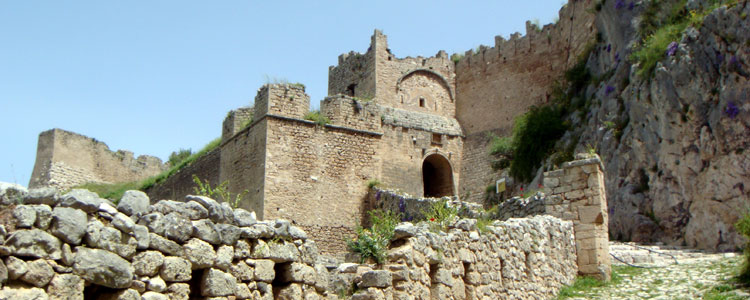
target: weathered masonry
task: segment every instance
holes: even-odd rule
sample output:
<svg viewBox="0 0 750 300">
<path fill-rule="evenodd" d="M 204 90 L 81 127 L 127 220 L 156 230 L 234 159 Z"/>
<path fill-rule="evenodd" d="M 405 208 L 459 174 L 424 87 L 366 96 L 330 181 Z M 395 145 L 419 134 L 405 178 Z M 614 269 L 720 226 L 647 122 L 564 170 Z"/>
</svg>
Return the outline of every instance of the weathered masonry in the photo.
<svg viewBox="0 0 750 300">
<path fill-rule="evenodd" d="M 304 119 L 310 108 L 310 99 L 301 84 L 268 84 L 260 88 L 253 106 L 230 111 L 222 126 L 221 145 L 147 192 L 154 199 L 179 199 L 191 192 L 193 174 L 215 185 L 228 180 L 231 193 L 248 192 L 239 206 L 256 212 L 260 219 L 284 218 L 306 230 L 319 244 L 323 253 L 340 253 L 344 251 L 341 237 L 351 234 L 364 216 L 367 181 L 378 180 L 388 186 L 418 197 L 461 196 L 464 201 L 481 202 L 486 185 L 495 180 L 487 151 L 487 133 L 505 134 L 514 117 L 526 111 L 529 106 L 545 102 L 553 81 L 560 77 L 594 35 L 593 25 L 594 15 L 585 11 L 593 5 L 593 1 L 572 1 L 561 10 L 559 23 L 539 28 L 527 23 L 527 36 L 513 35 L 508 42 L 497 36 L 495 48 L 484 47 L 455 62 L 442 50 L 432 57 L 396 57 L 388 46 L 386 36 L 376 29 L 366 53 L 352 52 L 339 56 L 338 65 L 329 68 L 328 96 L 322 101 L 320 115 L 331 121 L 324 124 Z M 40 154 L 46 151 L 40 138 Z"/>
</svg>

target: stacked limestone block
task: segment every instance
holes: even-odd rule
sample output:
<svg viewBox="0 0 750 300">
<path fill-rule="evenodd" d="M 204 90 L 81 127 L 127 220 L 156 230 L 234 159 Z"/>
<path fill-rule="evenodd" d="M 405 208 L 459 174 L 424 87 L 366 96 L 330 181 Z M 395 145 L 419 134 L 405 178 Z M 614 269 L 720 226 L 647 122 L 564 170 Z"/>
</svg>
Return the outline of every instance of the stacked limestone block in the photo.
<svg viewBox="0 0 750 300">
<path fill-rule="evenodd" d="M 0 282 L 3 286 L 0 292 L 0 299 L 81 299 L 86 298 L 109 299 L 311 299 L 327 298 L 328 274 L 324 266 L 316 264 L 318 253 L 315 243 L 307 239 L 305 232 L 283 220 L 257 222 L 254 214 L 202 196 L 187 196 L 184 202 L 164 200 L 151 205 L 148 197 L 140 191 L 127 191 L 117 206 L 87 190 L 73 190 L 62 196 L 53 189 L 33 189 L 23 194 L 22 204 L 4 207 L 11 217 L 0 230 Z M 2 203 L 6 191 L 0 191 Z"/>
<path fill-rule="evenodd" d="M 367 271 L 360 267 L 340 265 L 338 273 L 350 274 L 360 291 L 350 299 L 552 299 L 562 286 L 573 282 L 577 274 L 576 255 L 572 223 L 549 216 L 537 216 L 532 218 L 496 221 L 481 234 L 477 229 L 475 219 L 462 219 L 454 223 L 447 232 L 431 232 L 427 223 L 415 226 L 410 223 L 401 223 L 396 229 L 396 235 L 388 254 L 388 262 L 378 270 Z M 344 276 L 333 274 L 335 286 L 337 279 Z"/>
<path fill-rule="evenodd" d="M 598 155 L 579 154 L 576 161 L 564 163 L 561 169 L 544 173 L 544 186 L 549 195 L 545 201 L 546 213 L 573 222 L 575 231 L 579 270 L 581 274 L 594 276 L 607 281 L 611 273 L 609 255 L 608 220 L 607 202 L 603 174 L 603 166 Z"/>
<path fill-rule="evenodd" d="M 402 216 L 402 221 L 414 221 L 424 219 L 424 212 L 429 211 L 431 206 L 438 201 L 446 201 L 447 205 L 459 209 L 459 216 L 469 218 L 477 218 L 482 210 L 482 206 L 478 204 L 469 202 L 461 201 L 457 196 L 437 198 L 428 198 L 414 197 L 410 195 L 402 193 L 396 190 L 386 189 L 375 186 L 371 188 L 368 194 L 368 206 L 374 209 L 378 209 L 398 213 Z"/>
</svg>

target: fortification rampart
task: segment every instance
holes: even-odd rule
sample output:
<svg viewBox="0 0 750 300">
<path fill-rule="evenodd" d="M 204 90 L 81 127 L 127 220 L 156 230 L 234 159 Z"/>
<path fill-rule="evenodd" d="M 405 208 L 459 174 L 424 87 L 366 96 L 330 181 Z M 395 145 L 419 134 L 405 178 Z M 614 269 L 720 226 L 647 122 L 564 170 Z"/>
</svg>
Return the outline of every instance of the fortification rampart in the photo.
<svg viewBox="0 0 750 300">
<path fill-rule="evenodd" d="M 29 184 L 31 188 L 37 187 L 50 186 L 62 189 L 68 189 L 74 186 L 90 182 L 99 183 L 117 183 L 141 180 L 159 173 L 167 167 L 156 157 L 144 155 L 134 158 L 133 153 L 125 150 L 111 151 L 105 143 L 96 140 L 79 134 L 59 129 L 53 129 L 40 133 L 35 164 Z"/>
<path fill-rule="evenodd" d="M 456 84 L 457 88 L 456 117 L 462 126 L 466 135 L 460 195 L 470 195 L 466 200 L 481 202 L 484 188 L 495 180 L 487 147 L 490 139 L 488 134 L 493 133 L 499 136 L 506 136 L 511 133 L 514 118 L 526 112 L 530 106 L 542 104 L 549 101 L 554 82 L 561 79 L 565 71 L 575 64 L 579 56 L 596 36 L 594 24 L 595 16 L 593 10 L 594 0 L 572 0 L 559 11 L 559 19 L 557 23 L 539 28 L 527 21 L 527 35 L 513 34 L 509 40 L 505 40 L 501 37 L 495 37 L 495 47 L 480 47 L 479 52 L 467 51 L 466 56 L 456 64 Z"/>
</svg>

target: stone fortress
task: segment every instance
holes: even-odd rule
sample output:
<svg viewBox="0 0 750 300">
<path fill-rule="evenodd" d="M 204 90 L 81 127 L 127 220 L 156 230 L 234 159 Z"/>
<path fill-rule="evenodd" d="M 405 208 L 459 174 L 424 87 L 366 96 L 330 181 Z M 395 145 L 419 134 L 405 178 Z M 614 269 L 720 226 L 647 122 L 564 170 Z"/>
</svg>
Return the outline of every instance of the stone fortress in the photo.
<svg viewBox="0 0 750 300">
<path fill-rule="evenodd" d="M 320 114 L 331 120 L 322 126 L 303 117 L 310 111 L 310 99 L 300 84 L 267 84 L 260 88 L 253 107 L 232 110 L 223 122 L 221 145 L 147 192 L 152 199 L 179 199 L 192 192 L 192 174 L 215 185 L 228 180 L 231 193 L 248 192 L 239 207 L 256 212 L 260 219 L 285 218 L 304 229 L 318 242 L 322 252 L 331 254 L 344 252 L 342 237 L 351 236 L 366 214 L 367 181 L 378 180 L 387 186 L 418 197 L 436 197 L 460 195 L 464 201 L 482 202 L 485 187 L 498 179 L 490 165 L 491 159 L 487 152 L 488 133 L 508 134 L 514 117 L 526 111 L 529 106 L 548 101 L 550 87 L 574 62 L 594 35 L 594 14 L 588 11 L 594 1 L 572 1 L 560 10 L 560 22 L 539 28 L 527 21 L 527 36 L 512 35 L 510 41 L 496 36 L 494 48 L 480 47 L 480 52 L 468 51 L 465 57 L 455 63 L 444 50 L 433 57 L 397 58 L 388 46 L 386 36 L 377 30 L 372 36 L 370 46 L 364 54 L 353 52 L 339 56 L 339 64 L 329 69 L 328 96 L 322 101 Z M 76 135 L 60 130 L 41 133 L 36 166 L 29 187 L 52 186 L 67 188 L 87 181 L 116 182 L 101 173 L 102 168 L 100 163 L 106 155 L 79 150 L 90 148 L 67 140 Z M 128 167 L 145 179 L 163 166 L 138 160 L 140 168 Z M 122 176 L 122 181 L 139 179 L 134 176 Z M 62 165 L 76 172 L 59 172 Z"/>
</svg>

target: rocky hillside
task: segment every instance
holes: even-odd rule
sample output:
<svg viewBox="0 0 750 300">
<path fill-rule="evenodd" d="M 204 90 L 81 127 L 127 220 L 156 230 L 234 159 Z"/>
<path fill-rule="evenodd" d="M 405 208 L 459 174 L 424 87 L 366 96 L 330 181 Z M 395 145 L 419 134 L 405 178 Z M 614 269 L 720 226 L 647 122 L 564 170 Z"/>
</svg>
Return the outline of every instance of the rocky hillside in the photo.
<svg viewBox="0 0 750 300">
<path fill-rule="evenodd" d="M 603 1 L 597 20 L 597 26 L 600 33 L 596 46 L 588 57 L 587 65 L 593 79 L 584 92 L 590 103 L 584 112 L 570 116 L 571 128 L 557 144 L 561 148 L 569 144 L 577 144 L 576 150 L 595 149 L 605 161 L 611 238 L 629 241 L 649 242 L 656 241 L 722 251 L 742 247 L 745 242 L 732 226 L 749 209 L 750 181 L 750 85 L 748 81 L 750 74 L 750 7 L 746 0 L 721 6 L 714 1 L 658 1 L 663 5 L 673 2 L 672 7 L 658 8 L 646 1 Z M 660 57 L 651 71 L 631 56 L 643 41 L 643 24 L 661 16 L 666 11 L 673 13 L 680 10 L 689 18 L 698 20 L 677 33 L 677 38 L 659 53 Z M 657 26 L 664 28 L 669 24 L 667 19 Z"/>
</svg>

